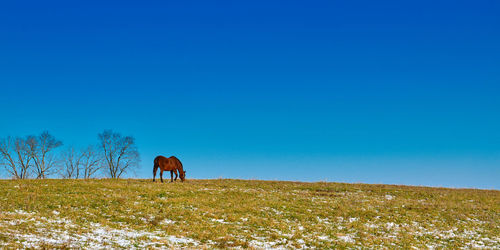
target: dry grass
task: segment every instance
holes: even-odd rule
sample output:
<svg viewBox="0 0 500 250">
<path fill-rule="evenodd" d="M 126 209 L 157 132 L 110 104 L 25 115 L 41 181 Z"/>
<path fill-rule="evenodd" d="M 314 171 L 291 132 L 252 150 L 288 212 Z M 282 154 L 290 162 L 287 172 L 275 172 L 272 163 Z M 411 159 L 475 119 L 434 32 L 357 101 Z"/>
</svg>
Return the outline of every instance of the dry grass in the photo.
<svg viewBox="0 0 500 250">
<path fill-rule="evenodd" d="M 94 248 L 113 247 L 122 248 L 169 247 L 217 248 L 239 247 L 260 248 L 300 248 L 309 247 L 322 248 L 363 246 L 373 248 L 415 247 L 420 248 L 440 247 L 455 248 L 485 247 L 490 248 L 500 248 L 500 191 L 490 190 L 455 189 L 398 186 L 330 183 L 300 183 L 292 182 L 229 180 L 189 180 L 184 183 L 153 183 L 149 180 L 32 180 L 20 181 L 6 180 L 0 181 L 0 247 Z"/>
</svg>

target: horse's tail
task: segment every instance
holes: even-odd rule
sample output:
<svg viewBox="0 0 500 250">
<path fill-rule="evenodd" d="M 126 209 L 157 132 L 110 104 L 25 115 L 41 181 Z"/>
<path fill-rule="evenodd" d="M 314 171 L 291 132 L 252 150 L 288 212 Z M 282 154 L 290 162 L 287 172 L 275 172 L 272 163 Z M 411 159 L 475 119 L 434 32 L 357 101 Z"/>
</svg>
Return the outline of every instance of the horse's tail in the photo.
<svg viewBox="0 0 500 250">
<path fill-rule="evenodd" d="M 156 173 L 159 166 L 159 159 L 157 156 L 154 160 L 153 175 L 153 182 L 155 179 Z"/>
<path fill-rule="evenodd" d="M 159 166 L 159 160 L 157 156 L 154 160 L 154 169 L 158 168 Z"/>
</svg>

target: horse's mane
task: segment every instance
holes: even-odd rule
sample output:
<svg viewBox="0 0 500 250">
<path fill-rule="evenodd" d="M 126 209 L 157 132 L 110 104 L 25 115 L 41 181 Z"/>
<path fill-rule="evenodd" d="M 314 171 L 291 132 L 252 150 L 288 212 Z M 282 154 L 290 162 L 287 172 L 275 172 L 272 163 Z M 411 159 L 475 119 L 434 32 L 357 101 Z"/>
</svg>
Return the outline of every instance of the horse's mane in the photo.
<svg viewBox="0 0 500 250">
<path fill-rule="evenodd" d="M 174 156 L 169 157 L 174 160 L 178 163 L 178 167 L 180 171 L 183 171 L 183 165 L 181 161 L 176 157 Z"/>
</svg>

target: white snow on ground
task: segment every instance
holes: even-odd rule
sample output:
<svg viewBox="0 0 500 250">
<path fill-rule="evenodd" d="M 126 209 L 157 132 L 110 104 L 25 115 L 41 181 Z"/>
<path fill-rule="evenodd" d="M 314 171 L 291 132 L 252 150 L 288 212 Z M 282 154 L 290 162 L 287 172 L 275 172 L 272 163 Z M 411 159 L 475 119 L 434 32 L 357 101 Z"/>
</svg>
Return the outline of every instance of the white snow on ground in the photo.
<svg viewBox="0 0 500 250">
<path fill-rule="evenodd" d="M 35 214 L 32 212 L 26 212 L 22 210 L 15 210 L 15 212 L 7 212 L 4 214 L 13 215 L 24 215 L 26 216 Z"/>
<path fill-rule="evenodd" d="M 351 223 L 356 221 L 360 219 L 355 217 L 354 217 L 350 217 L 352 218 L 349 218 L 349 222 Z"/>
<path fill-rule="evenodd" d="M 84 225 L 75 224 L 72 220 L 59 217 L 53 212 L 50 218 L 39 216 L 35 213 L 16 209 L 15 212 L 0 212 L 0 227 L 4 236 L 12 237 L 25 248 L 38 248 L 46 244 L 72 248 L 113 248 L 117 247 L 128 248 L 171 247 L 169 248 L 214 246 L 217 242 L 207 241 L 203 244 L 190 238 L 167 235 L 161 231 L 134 230 L 123 224 L 114 224 L 112 228 L 103 224 L 89 222 Z M 430 237 L 431 242 L 426 243 L 428 248 L 439 248 L 446 247 L 446 242 L 458 239 L 466 239 L 466 248 L 493 248 L 500 249 L 500 236 L 487 236 L 482 233 L 481 228 L 465 230 L 459 227 L 447 229 L 437 229 L 431 224 L 421 224 L 414 222 L 400 224 L 393 222 L 381 221 L 379 216 L 372 221 L 365 221 L 361 218 L 355 217 L 323 217 L 316 217 L 317 224 L 321 224 L 325 228 L 345 230 L 342 234 L 330 234 L 326 232 L 308 232 L 301 224 L 290 221 L 289 229 L 281 231 L 274 228 L 259 228 L 261 232 L 276 233 L 279 237 L 265 237 L 253 234 L 249 239 L 235 237 L 240 240 L 247 241 L 250 247 L 267 249 L 310 248 L 309 242 L 314 241 L 337 242 L 341 243 L 358 244 L 357 239 L 358 232 L 351 230 L 349 224 L 358 221 L 367 229 L 375 230 L 382 234 L 380 237 L 390 240 L 396 240 L 400 232 L 409 232 L 416 237 Z M 215 223 L 229 223 L 222 219 L 206 218 Z M 159 224 L 172 224 L 177 222 L 164 218 Z M 469 219 L 476 225 L 482 225 L 486 222 L 475 219 Z M 241 217 L 241 221 L 248 221 L 248 217 Z M 300 232 L 298 237 L 296 232 Z"/>
<path fill-rule="evenodd" d="M 345 242 L 349 243 L 353 243 L 355 242 L 354 237 L 355 236 L 349 235 L 341 235 L 336 237 L 340 238 L 339 239 Z"/>
<path fill-rule="evenodd" d="M 42 244 L 65 245 L 72 247 L 78 247 L 87 246 L 91 248 L 102 248 L 116 245 L 127 248 L 143 248 L 148 246 L 157 244 L 170 246 L 177 245 L 191 244 L 195 246 L 199 243 L 192 239 L 173 236 L 161 236 L 161 232 L 150 232 L 138 230 L 122 229 L 112 229 L 96 223 L 92 225 L 89 232 L 77 234 L 70 234 L 69 232 L 55 229 L 50 229 L 43 234 L 44 236 L 30 234 L 12 233 L 10 234 L 18 239 L 25 247 L 36 247 Z"/>
<path fill-rule="evenodd" d="M 387 222 L 385 225 L 385 226 L 387 229 L 391 229 L 396 226 L 397 226 L 395 223 L 391 222 Z"/>
<path fill-rule="evenodd" d="M 173 224 L 176 222 L 174 221 L 169 219 L 165 219 L 161 221 L 160 224 L 164 225 Z"/>
<path fill-rule="evenodd" d="M 330 237 L 324 235 L 316 237 L 320 240 L 325 241 L 332 241 L 332 239 L 330 239 Z"/>
<path fill-rule="evenodd" d="M 376 225 L 371 223 L 365 223 L 365 227 L 370 228 L 377 228 L 380 227 Z"/>
<path fill-rule="evenodd" d="M 87 247 L 92 249 L 99 248 L 107 248 L 117 246 L 127 248 L 143 248 L 156 245 L 169 247 L 182 246 L 198 246 L 199 242 L 190 238 L 165 235 L 160 231 L 149 232 L 147 231 L 130 229 L 125 227 L 117 229 L 102 225 L 98 223 L 92 223 L 86 226 L 78 226 L 68 219 L 64 218 L 54 218 L 50 219 L 43 217 L 33 217 L 34 213 L 28 213 L 21 210 L 16 210 L 15 213 L 9 212 L 3 214 L 18 215 L 29 217 L 9 220 L 0 220 L 0 226 L 16 226 L 25 223 L 32 223 L 29 225 L 36 226 L 31 233 L 22 233 L 14 227 L 8 227 L 2 231 L 4 235 L 8 235 L 17 239 L 17 242 L 27 248 L 37 248 L 43 246 L 44 244 L 57 245 L 73 248 Z M 76 232 L 67 229 L 76 228 L 81 229 Z"/>
<path fill-rule="evenodd" d="M 227 222 L 223 219 L 216 219 L 212 218 L 211 221 L 220 223 L 225 224 L 229 223 Z"/>
<path fill-rule="evenodd" d="M 286 239 L 280 239 L 273 241 L 268 241 L 266 238 L 262 237 L 258 237 L 254 236 L 255 239 L 249 242 L 249 246 L 253 248 L 264 249 L 283 249 L 298 248 L 290 245 L 282 245 L 288 242 Z M 305 242 L 301 239 L 300 239 L 296 242 L 299 243 L 300 248 L 305 248 Z"/>
<path fill-rule="evenodd" d="M 321 218 L 318 216 L 317 215 L 317 219 L 319 223 L 326 224 L 330 224 L 329 218 Z"/>
</svg>

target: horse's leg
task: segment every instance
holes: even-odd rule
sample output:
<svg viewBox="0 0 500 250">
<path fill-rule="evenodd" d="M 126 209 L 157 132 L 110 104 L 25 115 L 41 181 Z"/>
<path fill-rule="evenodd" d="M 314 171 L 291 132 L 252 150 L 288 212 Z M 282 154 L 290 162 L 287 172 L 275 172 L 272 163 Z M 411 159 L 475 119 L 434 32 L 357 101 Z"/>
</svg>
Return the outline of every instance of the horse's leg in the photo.
<svg viewBox="0 0 500 250">
<path fill-rule="evenodd" d="M 171 182 L 173 182 L 173 170 L 170 171 L 171 175 Z"/>
<path fill-rule="evenodd" d="M 175 175 L 175 179 L 174 180 L 176 181 L 178 177 L 178 170 L 177 169 L 173 171 Z"/>
<path fill-rule="evenodd" d="M 158 168 L 157 166 L 154 166 L 153 173 L 153 182 L 155 182 L 156 173 Z"/>
<path fill-rule="evenodd" d="M 164 171 L 162 170 L 164 169 L 161 169 L 160 174 L 161 183 L 163 183 L 163 179 L 162 176 Z"/>
</svg>

